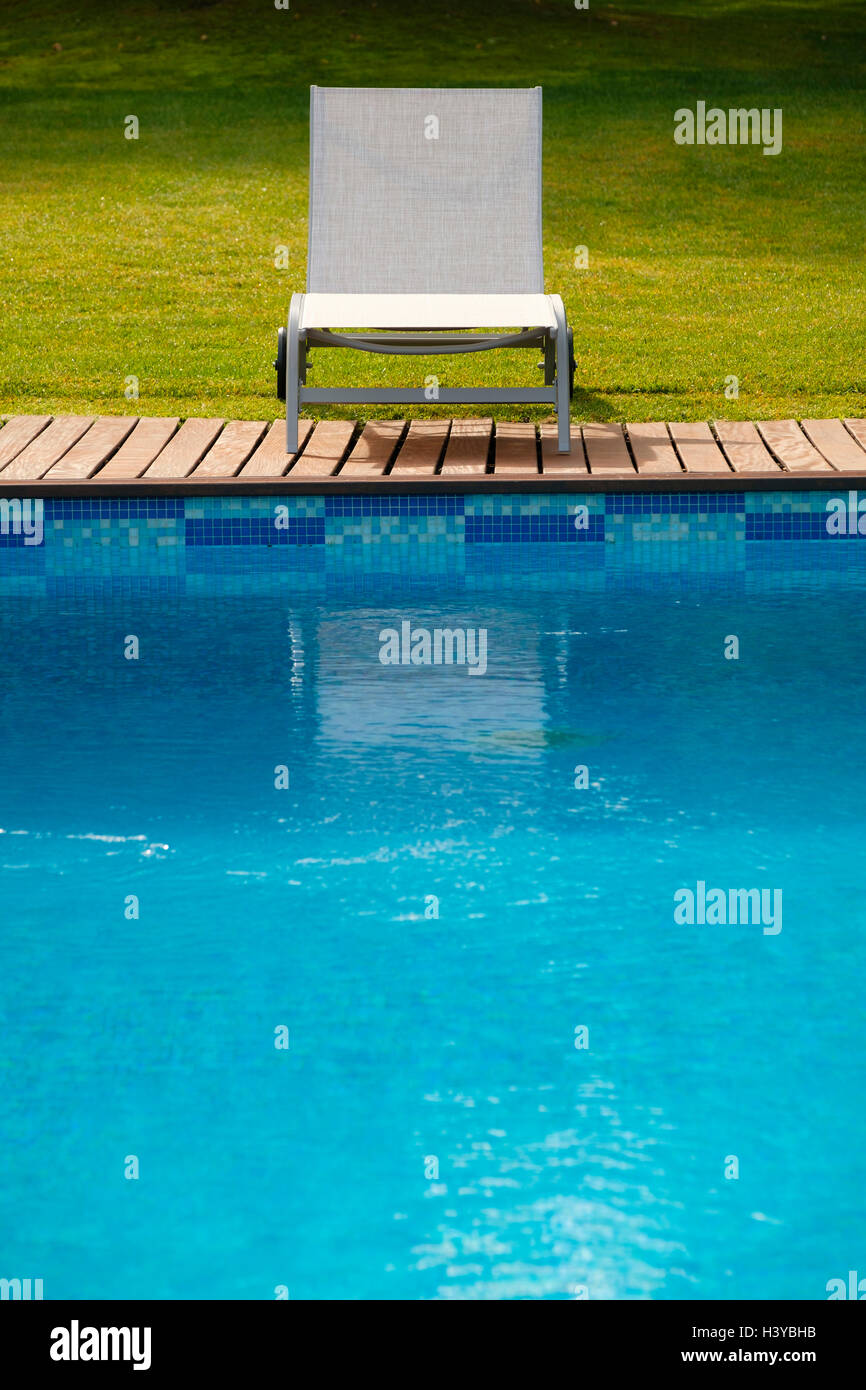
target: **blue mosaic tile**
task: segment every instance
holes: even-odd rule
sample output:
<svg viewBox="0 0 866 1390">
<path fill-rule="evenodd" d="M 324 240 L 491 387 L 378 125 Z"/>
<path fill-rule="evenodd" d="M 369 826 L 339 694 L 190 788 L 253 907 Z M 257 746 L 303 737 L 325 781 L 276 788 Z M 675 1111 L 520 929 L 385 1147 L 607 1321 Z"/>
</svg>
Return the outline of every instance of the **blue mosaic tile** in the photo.
<svg viewBox="0 0 866 1390">
<path fill-rule="evenodd" d="M 4 533 L 0 530 L 0 548 L 11 549 L 20 549 L 35 551 L 41 549 L 41 543 L 35 543 L 35 532 L 28 536 L 20 532 L 16 533 L 12 532 Z"/>
<path fill-rule="evenodd" d="M 122 576 L 47 575 L 45 581 L 45 592 L 48 597 L 69 597 L 74 598 L 139 596 L 171 598 L 184 595 L 184 580 L 182 576 L 156 576 L 152 575 Z"/>
<path fill-rule="evenodd" d="M 293 576 L 306 571 L 323 570 L 325 563 L 324 547 L 309 548 L 280 546 L 256 548 L 253 561 L 249 545 L 227 542 L 212 549 L 206 546 L 191 548 L 185 558 L 186 575 L 249 575 L 253 580 L 257 574 L 282 573 Z"/>
<path fill-rule="evenodd" d="M 32 546 L 24 546 L 20 544 L 15 546 L 3 546 L 3 555 L 0 561 L 0 574 L 19 575 L 44 572 L 46 567 L 46 545 Z M 0 540 L 12 540 L 12 537 L 2 537 Z"/>
<path fill-rule="evenodd" d="M 608 515 L 631 514 L 668 516 L 676 515 L 745 513 L 744 492 L 685 493 L 679 492 L 672 494 L 656 493 L 652 494 L 630 493 L 606 494 L 605 499 L 605 510 Z"/>
<path fill-rule="evenodd" d="M 464 498 L 459 495 L 432 495 L 392 496 L 340 495 L 325 497 L 325 515 L 329 517 L 396 516 L 462 515 L 464 511 Z"/>
<path fill-rule="evenodd" d="M 45 500 L 45 520 L 65 519 L 81 521 L 98 519 L 183 517 L 186 498 L 180 497 L 165 497 L 143 498 L 130 497 L 98 498 L 49 498 Z"/>
<path fill-rule="evenodd" d="M 577 529 L 573 515 L 499 515 L 495 516 L 471 516 L 466 518 L 465 529 L 465 540 L 467 545 L 487 542 L 506 543 L 527 543 L 550 542 L 568 543 L 604 541 L 604 518 L 598 515 L 590 515 L 587 528 Z"/>
<path fill-rule="evenodd" d="M 274 517 L 237 516 L 228 518 L 218 517 L 187 520 L 185 524 L 186 546 L 226 546 L 322 545 L 325 539 L 323 518 L 309 517 L 288 517 L 286 525 L 277 527 Z"/>
<path fill-rule="evenodd" d="M 840 498 L 849 505 L 849 489 L 835 491 L 587 494 L 581 493 L 366 496 L 224 495 L 176 497 L 46 498 L 41 544 L 25 546 L 20 511 L 9 505 L 0 516 L 0 590 L 4 595 L 117 593 L 235 593 L 310 591 L 373 592 L 385 575 L 394 586 L 423 586 L 440 577 L 474 590 L 495 591 L 497 586 L 604 588 L 741 584 L 744 574 L 757 589 L 796 573 L 818 577 L 866 572 L 866 536 L 827 533 L 827 502 Z M 578 507 L 585 508 L 586 527 L 575 527 Z M 863 546 L 839 543 L 862 540 Z"/>
<path fill-rule="evenodd" d="M 848 540 L 852 541 L 865 540 L 864 536 L 843 534 L 830 536 L 827 530 L 827 513 L 775 513 L 769 512 L 749 514 L 746 518 L 746 541 L 771 540 L 786 540 L 805 539 L 838 542 Z"/>
</svg>

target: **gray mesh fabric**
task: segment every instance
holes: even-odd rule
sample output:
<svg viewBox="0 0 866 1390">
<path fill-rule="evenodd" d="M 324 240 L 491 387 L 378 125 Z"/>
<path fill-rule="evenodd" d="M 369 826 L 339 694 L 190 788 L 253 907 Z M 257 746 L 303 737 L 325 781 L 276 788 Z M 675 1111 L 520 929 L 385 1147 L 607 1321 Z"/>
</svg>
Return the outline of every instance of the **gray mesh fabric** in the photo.
<svg viewBox="0 0 866 1390">
<path fill-rule="evenodd" d="M 310 210 L 307 291 L 342 293 L 530 293 L 544 290 L 541 232 L 541 89 L 363 88 L 311 88 Z"/>
</svg>

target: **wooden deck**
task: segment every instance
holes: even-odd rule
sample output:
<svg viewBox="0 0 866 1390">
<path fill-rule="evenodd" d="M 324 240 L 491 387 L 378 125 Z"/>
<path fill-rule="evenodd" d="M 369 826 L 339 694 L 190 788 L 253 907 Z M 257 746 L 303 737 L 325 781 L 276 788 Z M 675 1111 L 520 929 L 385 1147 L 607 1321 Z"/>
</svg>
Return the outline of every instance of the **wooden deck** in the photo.
<svg viewBox="0 0 866 1390">
<path fill-rule="evenodd" d="M 288 459 L 284 451 L 284 420 L 253 422 L 206 419 L 23 415 L 8 417 L 0 428 L 0 495 L 105 495 L 154 491 L 168 493 L 295 492 L 326 493 L 459 491 L 645 491 L 866 487 L 866 419 L 745 422 L 596 424 L 572 425 L 572 454 L 556 453 L 556 424 L 495 423 L 490 419 L 372 421 L 360 429 L 351 420 L 301 421 L 299 453 Z"/>
</svg>

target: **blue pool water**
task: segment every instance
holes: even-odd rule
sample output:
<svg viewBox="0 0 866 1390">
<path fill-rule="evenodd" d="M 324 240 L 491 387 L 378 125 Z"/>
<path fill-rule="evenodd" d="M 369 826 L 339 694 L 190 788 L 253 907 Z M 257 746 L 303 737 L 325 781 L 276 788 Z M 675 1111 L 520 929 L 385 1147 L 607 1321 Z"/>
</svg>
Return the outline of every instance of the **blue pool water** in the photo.
<svg viewBox="0 0 866 1390">
<path fill-rule="evenodd" d="M 440 579 L 405 593 L 386 577 L 355 594 L 219 597 L 15 597 L 0 617 L 0 866 L 3 1024 L 0 1183 L 3 1276 L 43 1277 L 46 1298 L 272 1298 L 278 1285 L 301 1298 L 589 1298 L 826 1298 L 826 1281 L 865 1268 L 863 985 L 866 946 L 863 583 L 852 575 L 828 591 L 804 580 L 751 593 L 732 587 L 617 592 L 496 590 L 470 595 Z M 381 665 L 378 632 L 407 618 L 416 626 L 487 628 L 488 671 Z M 695 885 L 782 890 L 783 928 L 675 923 L 674 892 Z M 139 660 L 123 659 L 126 635 L 139 636 Z M 138 1156 L 140 1179 L 124 1179 L 126 1156 Z M 739 661 L 723 657 L 730 634 L 740 637 Z M 277 1026 L 289 1027 L 290 1049 L 274 1048 Z M 286 764 L 291 785 L 276 790 L 274 768 Z M 124 916 L 130 894 L 140 901 L 138 920 Z"/>
</svg>

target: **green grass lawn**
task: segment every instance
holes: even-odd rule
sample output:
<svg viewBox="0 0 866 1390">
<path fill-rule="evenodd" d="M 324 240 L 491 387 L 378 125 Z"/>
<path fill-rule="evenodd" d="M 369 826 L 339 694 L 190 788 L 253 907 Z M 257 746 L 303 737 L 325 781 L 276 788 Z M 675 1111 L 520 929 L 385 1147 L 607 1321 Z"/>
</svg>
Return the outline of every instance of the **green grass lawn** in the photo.
<svg viewBox="0 0 866 1390">
<path fill-rule="evenodd" d="M 0 7 L 0 305 L 0 412 L 89 412 L 271 418 L 279 412 L 271 363 L 290 294 L 305 282 L 309 85 L 544 85 L 544 212 L 547 289 L 562 293 L 575 329 L 578 369 L 574 413 L 580 419 L 613 420 L 859 416 L 866 414 L 864 85 L 866 13 L 862 0 L 749 4 L 728 0 L 640 0 L 577 11 L 571 0 L 292 1 L 287 12 L 264 0 L 200 3 L 1 0 Z M 446 359 L 400 359 L 320 351 L 309 384 L 420 384 L 434 370 L 444 385 L 540 384 L 536 354 L 510 352 Z M 775 158 L 755 146 L 679 146 L 673 141 L 674 110 L 701 101 L 721 107 L 783 108 L 784 148 Z M 138 116 L 140 139 L 124 139 L 124 118 Z M 509 418 L 540 418 L 545 411 L 503 407 Z M 289 269 L 274 268 L 275 246 L 289 247 Z M 574 268 L 575 246 L 589 247 L 589 269 Z M 126 400 L 124 382 L 139 379 L 140 399 Z M 725 399 L 724 383 L 739 378 L 739 399 Z"/>
</svg>

